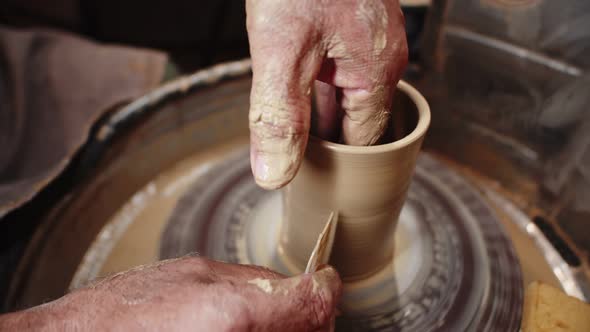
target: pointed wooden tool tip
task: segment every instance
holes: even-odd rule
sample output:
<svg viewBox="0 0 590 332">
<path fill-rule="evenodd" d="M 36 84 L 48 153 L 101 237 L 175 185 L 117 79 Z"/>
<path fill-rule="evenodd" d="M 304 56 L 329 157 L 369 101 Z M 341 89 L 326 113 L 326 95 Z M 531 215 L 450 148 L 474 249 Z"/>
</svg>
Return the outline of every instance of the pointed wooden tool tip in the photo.
<svg viewBox="0 0 590 332">
<path fill-rule="evenodd" d="M 337 212 L 332 211 L 329 216 L 328 220 L 319 236 L 308 261 L 305 273 L 312 273 L 317 271 L 318 267 L 328 263 L 334 242 L 335 235 L 338 218 Z"/>
</svg>

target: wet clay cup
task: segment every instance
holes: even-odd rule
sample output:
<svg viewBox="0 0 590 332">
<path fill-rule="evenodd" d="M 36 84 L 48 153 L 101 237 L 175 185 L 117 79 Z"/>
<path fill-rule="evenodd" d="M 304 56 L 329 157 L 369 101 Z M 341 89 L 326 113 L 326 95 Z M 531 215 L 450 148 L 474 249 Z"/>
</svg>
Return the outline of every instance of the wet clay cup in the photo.
<svg viewBox="0 0 590 332">
<path fill-rule="evenodd" d="M 283 221 L 279 236 L 279 256 L 296 271 L 303 271 L 318 236 L 325 224 L 331 211 L 337 212 L 338 220 L 335 239 L 330 262 L 345 280 L 361 279 L 375 273 L 392 260 L 394 245 L 394 231 L 413 173 L 422 142 L 430 123 L 430 108 L 422 95 L 406 82 L 400 81 L 393 100 L 391 123 L 382 140 L 384 144 L 369 146 L 347 146 L 310 137 L 304 160 L 296 177 L 283 191 Z"/>
</svg>

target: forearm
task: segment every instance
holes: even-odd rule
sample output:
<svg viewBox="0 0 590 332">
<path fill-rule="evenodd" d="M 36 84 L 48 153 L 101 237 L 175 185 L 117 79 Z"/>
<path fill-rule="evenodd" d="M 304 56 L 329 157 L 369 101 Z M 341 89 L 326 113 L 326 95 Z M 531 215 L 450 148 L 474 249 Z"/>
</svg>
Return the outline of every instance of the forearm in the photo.
<svg viewBox="0 0 590 332">
<path fill-rule="evenodd" d="M 89 326 L 88 317 L 84 317 L 80 309 L 76 304 L 75 296 L 68 295 L 55 301 L 31 308 L 26 310 L 0 315 L 0 332 L 7 331 L 53 331 L 76 330 L 83 330 Z"/>
<path fill-rule="evenodd" d="M 48 310 L 42 307 L 36 307 L 31 309 L 7 314 L 0 316 L 0 331 L 33 331 L 31 330 L 40 331 L 49 331 L 54 330 L 51 325 L 53 325 L 48 318 Z"/>
</svg>

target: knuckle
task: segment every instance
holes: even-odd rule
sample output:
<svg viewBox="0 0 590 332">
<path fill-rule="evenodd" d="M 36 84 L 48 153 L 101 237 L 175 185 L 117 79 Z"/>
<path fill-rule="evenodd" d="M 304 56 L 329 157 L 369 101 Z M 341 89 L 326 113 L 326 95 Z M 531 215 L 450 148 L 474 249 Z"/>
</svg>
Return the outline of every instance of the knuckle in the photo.
<svg viewBox="0 0 590 332">
<path fill-rule="evenodd" d="M 300 112 L 293 111 L 293 107 L 282 101 L 259 101 L 252 104 L 249 116 L 249 125 L 254 134 L 260 138 L 288 138 L 296 136 L 301 136 L 309 130 L 309 124 Z"/>
</svg>

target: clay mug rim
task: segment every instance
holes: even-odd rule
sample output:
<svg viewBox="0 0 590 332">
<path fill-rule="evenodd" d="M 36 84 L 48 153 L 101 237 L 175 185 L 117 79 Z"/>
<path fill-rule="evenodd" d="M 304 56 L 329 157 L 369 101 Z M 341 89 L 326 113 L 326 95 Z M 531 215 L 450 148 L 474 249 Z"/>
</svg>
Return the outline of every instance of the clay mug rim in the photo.
<svg viewBox="0 0 590 332">
<path fill-rule="evenodd" d="M 410 133 L 402 138 L 389 143 L 369 146 L 357 146 L 341 144 L 325 140 L 310 134 L 309 138 L 310 143 L 317 144 L 324 148 L 328 149 L 334 152 L 356 155 L 364 155 L 377 154 L 401 148 L 410 145 L 424 136 L 431 122 L 431 114 L 429 105 L 424 96 L 415 88 L 404 80 L 400 80 L 397 85 L 397 89 L 403 93 L 412 100 L 418 113 L 418 119 L 415 127 Z"/>
</svg>

